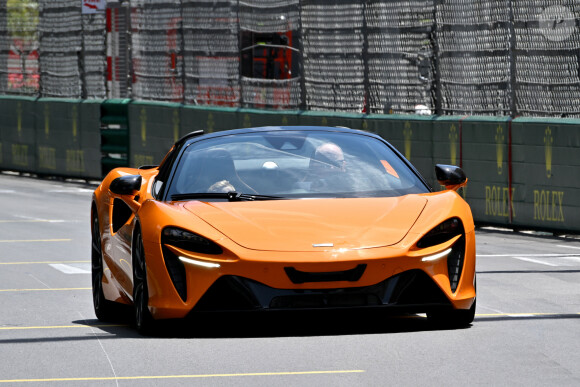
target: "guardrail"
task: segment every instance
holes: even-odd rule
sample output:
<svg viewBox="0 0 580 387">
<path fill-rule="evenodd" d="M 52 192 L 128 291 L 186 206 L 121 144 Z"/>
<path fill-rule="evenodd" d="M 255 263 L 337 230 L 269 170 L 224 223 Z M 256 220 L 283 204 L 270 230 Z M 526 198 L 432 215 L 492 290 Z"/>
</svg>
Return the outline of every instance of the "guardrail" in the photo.
<svg viewBox="0 0 580 387">
<path fill-rule="evenodd" d="M 0 169 L 86 179 L 99 179 L 113 167 L 158 164 L 176 139 L 191 131 L 200 129 L 211 132 L 241 127 L 277 125 L 313 125 L 344 126 L 376 133 L 389 141 L 404 154 L 433 185 L 437 186 L 433 167 L 437 162 L 462 166 L 469 178 L 469 185 L 461 192 L 470 204 L 477 223 L 503 226 L 509 228 L 534 229 L 565 233 L 580 232 L 580 120 L 458 116 L 374 115 L 304 111 L 279 111 L 191 106 L 181 104 L 122 100 L 95 101 L 16 97 L 0 97 Z"/>
</svg>

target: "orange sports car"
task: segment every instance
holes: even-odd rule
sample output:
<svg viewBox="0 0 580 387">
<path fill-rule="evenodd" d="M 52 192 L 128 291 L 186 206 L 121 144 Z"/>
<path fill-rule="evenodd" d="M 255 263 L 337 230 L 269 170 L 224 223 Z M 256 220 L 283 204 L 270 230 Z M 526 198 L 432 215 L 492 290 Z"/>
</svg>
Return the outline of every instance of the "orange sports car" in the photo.
<svg viewBox="0 0 580 387">
<path fill-rule="evenodd" d="M 92 283 L 95 314 L 101 320 L 111 319 L 117 303 L 133 305 L 137 330 L 143 333 L 151 332 L 159 319 L 183 318 L 198 311 L 234 311 L 333 308 L 384 308 L 413 313 L 426 313 L 429 320 L 453 326 L 468 326 L 474 319 L 476 295 L 474 224 L 470 207 L 456 191 L 466 184 L 467 178 L 460 168 L 447 165 L 435 165 L 437 179 L 445 189 L 436 193 L 420 174 L 394 147 L 377 135 L 362 131 L 331 127 L 264 127 L 232 130 L 207 134 L 194 132 L 177 141 L 159 166 L 113 169 L 94 192 L 91 211 L 92 233 Z"/>
</svg>

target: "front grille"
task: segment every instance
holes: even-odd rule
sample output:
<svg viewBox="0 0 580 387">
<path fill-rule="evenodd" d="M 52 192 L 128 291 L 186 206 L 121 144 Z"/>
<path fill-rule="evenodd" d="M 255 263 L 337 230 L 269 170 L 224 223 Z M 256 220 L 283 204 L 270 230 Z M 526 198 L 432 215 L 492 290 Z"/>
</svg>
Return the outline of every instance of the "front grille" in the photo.
<svg viewBox="0 0 580 387">
<path fill-rule="evenodd" d="M 192 311 L 240 310 L 281 309 L 315 309 L 353 307 L 391 307 L 422 311 L 429 307 L 450 306 L 449 301 L 441 290 L 426 273 L 420 270 L 410 270 L 387 279 L 375 285 L 363 287 L 325 289 L 276 289 L 246 278 L 235 276 L 222 276 L 212 285 L 196 305 Z"/>
</svg>

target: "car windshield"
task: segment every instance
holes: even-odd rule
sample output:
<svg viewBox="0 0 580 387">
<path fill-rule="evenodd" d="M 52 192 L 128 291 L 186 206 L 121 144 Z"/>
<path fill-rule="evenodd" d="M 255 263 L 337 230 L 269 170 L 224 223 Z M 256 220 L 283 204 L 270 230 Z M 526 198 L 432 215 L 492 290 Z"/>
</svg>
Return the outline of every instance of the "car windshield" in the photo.
<svg viewBox="0 0 580 387">
<path fill-rule="evenodd" d="M 248 133 L 214 137 L 192 143 L 186 148 L 181 156 L 167 192 L 167 197 L 174 200 L 189 199 L 203 199 L 216 200 L 229 198 L 228 193 L 234 192 L 252 200 L 330 197 L 371 197 L 400 196 L 408 194 L 429 192 L 428 188 L 414 172 L 386 145 L 378 139 L 361 134 L 336 131 L 257 131 Z"/>
</svg>

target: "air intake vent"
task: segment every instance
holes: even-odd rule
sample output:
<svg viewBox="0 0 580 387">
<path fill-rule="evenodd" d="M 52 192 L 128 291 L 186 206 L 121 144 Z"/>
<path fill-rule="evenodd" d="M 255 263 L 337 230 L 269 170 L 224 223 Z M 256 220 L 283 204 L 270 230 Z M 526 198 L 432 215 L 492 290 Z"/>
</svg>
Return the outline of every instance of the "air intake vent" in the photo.
<svg viewBox="0 0 580 387">
<path fill-rule="evenodd" d="M 284 270 L 292 282 L 296 284 L 300 284 L 308 282 L 323 282 L 346 281 L 353 282 L 359 280 L 363 274 L 366 268 L 367 264 L 360 264 L 351 270 L 332 272 L 306 272 L 300 271 L 292 267 L 285 267 Z"/>
<path fill-rule="evenodd" d="M 464 261 L 465 251 L 465 237 L 463 236 L 454 244 L 452 251 L 447 258 L 448 274 L 450 282 L 451 291 L 455 292 L 459 283 L 461 276 Z"/>
<path fill-rule="evenodd" d="M 186 273 L 185 268 L 183 264 L 176 255 L 175 255 L 167 248 L 163 247 L 163 254 L 165 265 L 173 284 L 181 299 L 185 302 L 187 298 L 187 290 Z"/>
</svg>

